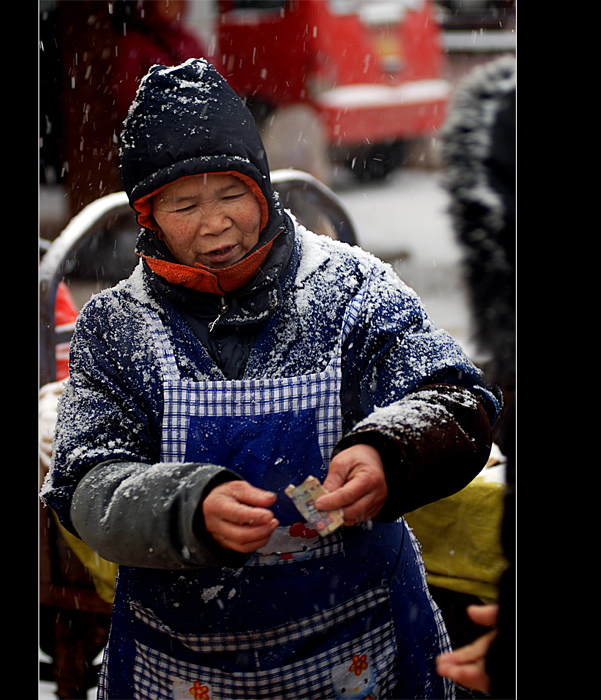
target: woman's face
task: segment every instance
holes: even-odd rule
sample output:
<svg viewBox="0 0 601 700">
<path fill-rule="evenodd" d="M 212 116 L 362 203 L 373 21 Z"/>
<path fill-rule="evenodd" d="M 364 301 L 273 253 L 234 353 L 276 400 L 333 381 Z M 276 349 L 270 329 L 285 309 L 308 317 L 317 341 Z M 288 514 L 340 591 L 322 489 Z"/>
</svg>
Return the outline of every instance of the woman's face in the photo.
<svg viewBox="0 0 601 700">
<path fill-rule="evenodd" d="M 261 212 L 259 202 L 246 184 L 234 176 L 225 174 L 209 174 L 185 178 L 168 185 L 153 197 L 152 208 L 153 216 L 168 248 L 180 263 L 191 266 L 197 263 L 213 268 L 224 268 L 237 262 L 257 244 L 260 232 Z"/>
</svg>

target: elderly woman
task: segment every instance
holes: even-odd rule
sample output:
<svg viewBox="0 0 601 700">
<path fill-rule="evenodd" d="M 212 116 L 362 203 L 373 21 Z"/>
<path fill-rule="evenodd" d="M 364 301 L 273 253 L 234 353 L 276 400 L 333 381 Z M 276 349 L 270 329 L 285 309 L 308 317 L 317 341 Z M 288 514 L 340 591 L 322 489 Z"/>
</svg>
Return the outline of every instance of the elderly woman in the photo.
<svg viewBox="0 0 601 700">
<path fill-rule="evenodd" d="M 281 205 L 271 186 L 263 144 L 248 109 L 210 64 L 197 58 L 175 67 L 153 66 L 140 85 L 121 134 L 124 184 L 142 227 L 137 246 L 141 261 L 130 278 L 92 298 L 80 314 L 71 349 L 71 376 L 59 408 L 54 462 L 41 494 L 65 526 L 105 558 L 119 564 L 111 632 L 99 685 L 99 698 L 388 698 L 439 698 L 453 696 L 453 685 L 436 675 L 434 658 L 449 646 L 444 625 L 428 592 L 419 548 L 401 514 L 459 490 L 482 469 L 491 448 L 491 426 L 500 408 L 496 391 L 488 386 L 451 337 L 431 324 L 417 297 L 386 265 L 362 251 L 304 230 Z M 303 519 L 284 489 L 312 475 L 329 491 L 314 504 L 322 512 L 342 509 L 345 524 L 323 537 Z"/>
</svg>

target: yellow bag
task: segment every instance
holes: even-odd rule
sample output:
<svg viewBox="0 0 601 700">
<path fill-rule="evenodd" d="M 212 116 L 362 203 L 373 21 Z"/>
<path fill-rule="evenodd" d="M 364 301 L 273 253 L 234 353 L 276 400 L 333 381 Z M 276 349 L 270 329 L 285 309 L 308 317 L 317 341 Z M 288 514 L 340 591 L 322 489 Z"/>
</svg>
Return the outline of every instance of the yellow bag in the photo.
<svg viewBox="0 0 601 700">
<path fill-rule="evenodd" d="M 500 577 L 507 564 L 501 545 L 501 525 L 504 507 L 505 486 L 501 467 L 487 468 L 467 486 L 456 494 L 420 508 L 404 516 L 421 545 L 428 583 L 437 587 L 476 596 L 484 603 L 496 603 L 498 599 L 498 585 Z"/>
<path fill-rule="evenodd" d="M 106 560 L 102 558 L 81 540 L 70 533 L 58 522 L 58 518 L 54 517 L 57 523 L 61 534 L 69 546 L 89 572 L 92 577 L 95 588 L 100 598 L 106 602 L 112 605 L 114 601 L 114 591 L 118 564 Z"/>
</svg>

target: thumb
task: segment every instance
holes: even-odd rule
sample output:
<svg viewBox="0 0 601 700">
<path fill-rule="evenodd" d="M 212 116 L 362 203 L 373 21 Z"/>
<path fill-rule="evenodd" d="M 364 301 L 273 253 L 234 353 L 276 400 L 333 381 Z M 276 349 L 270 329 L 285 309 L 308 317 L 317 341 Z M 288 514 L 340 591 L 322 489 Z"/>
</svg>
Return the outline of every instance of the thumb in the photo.
<svg viewBox="0 0 601 700">
<path fill-rule="evenodd" d="M 230 487 L 230 491 L 233 496 L 242 503 L 252 506 L 269 508 L 274 503 L 277 498 L 275 493 L 261 489 L 252 485 L 248 482 L 243 480 L 235 480 L 228 483 Z"/>
<path fill-rule="evenodd" d="M 467 614 L 473 622 L 481 626 L 494 626 L 497 624 L 498 612 L 498 605 L 495 604 L 491 605 L 479 605 L 474 604 L 467 606 Z"/>
<path fill-rule="evenodd" d="M 245 492 L 246 502 L 251 505 L 267 508 L 274 504 L 277 499 L 277 495 L 273 492 L 264 490 L 253 486 L 249 484 L 247 489 Z"/>
</svg>

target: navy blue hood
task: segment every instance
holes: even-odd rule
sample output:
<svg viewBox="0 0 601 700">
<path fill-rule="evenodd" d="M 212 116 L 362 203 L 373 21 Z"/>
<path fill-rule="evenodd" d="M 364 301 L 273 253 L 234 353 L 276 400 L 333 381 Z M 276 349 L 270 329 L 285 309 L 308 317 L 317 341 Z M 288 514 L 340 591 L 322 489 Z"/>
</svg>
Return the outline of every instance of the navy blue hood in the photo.
<svg viewBox="0 0 601 700">
<path fill-rule="evenodd" d="M 155 64 L 142 79 L 136 97 L 129 110 L 121 136 L 121 167 L 124 186 L 132 206 L 141 199 L 181 177 L 198 174 L 234 171 L 252 179 L 258 186 L 266 200 L 269 214 L 269 222 L 262 236 L 263 242 L 274 235 L 285 226 L 285 216 L 277 195 L 272 188 L 266 154 L 258 129 L 249 109 L 212 65 L 203 59 L 191 59 L 173 68 Z"/>
</svg>

